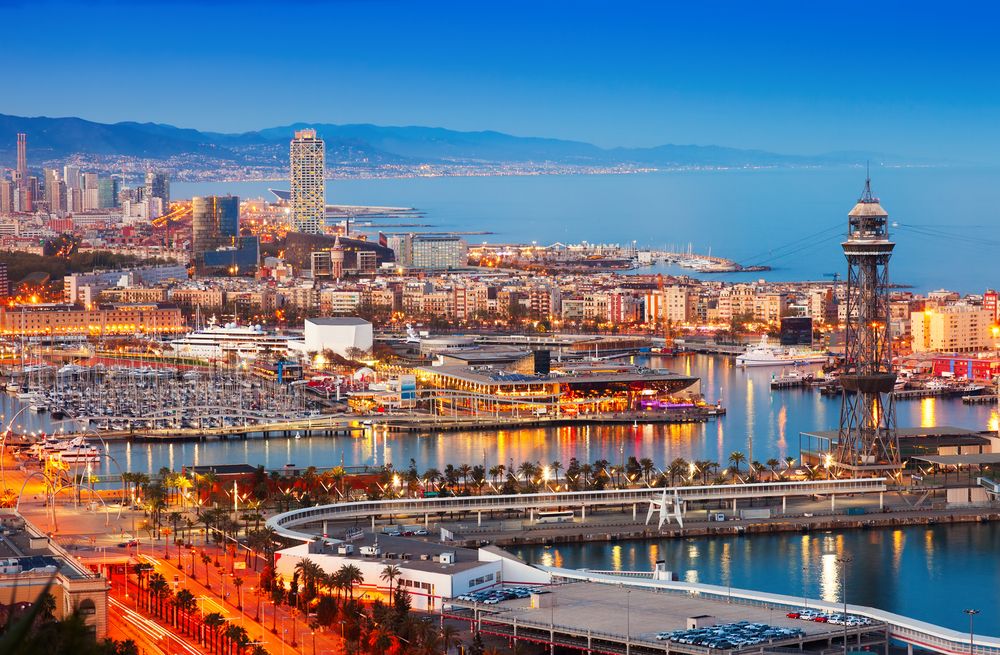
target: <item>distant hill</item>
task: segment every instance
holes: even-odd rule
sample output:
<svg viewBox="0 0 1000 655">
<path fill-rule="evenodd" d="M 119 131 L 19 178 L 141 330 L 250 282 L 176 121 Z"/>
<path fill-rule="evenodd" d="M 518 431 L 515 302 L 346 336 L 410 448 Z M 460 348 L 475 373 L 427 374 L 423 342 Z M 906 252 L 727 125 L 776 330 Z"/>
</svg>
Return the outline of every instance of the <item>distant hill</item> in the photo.
<svg viewBox="0 0 1000 655">
<path fill-rule="evenodd" d="M 714 146 L 668 144 L 649 148 L 601 148 L 585 142 L 534 137 L 520 137 L 493 131 L 466 132 L 419 126 L 389 127 L 364 124 L 295 124 L 236 134 L 213 133 L 153 123 L 127 122 L 104 124 L 76 118 L 20 117 L 0 114 L 0 162 L 10 166 L 15 158 L 16 132 L 28 132 L 30 158 L 34 162 L 59 160 L 75 154 L 162 159 L 183 156 L 257 165 L 287 165 L 288 142 L 295 130 L 312 126 L 326 140 L 329 163 L 368 166 L 387 164 L 453 163 L 462 164 L 546 163 L 589 166 L 630 165 L 659 167 L 674 166 L 763 166 L 858 162 L 859 153 L 836 153 L 814 156 L 800 156 Z"/>
</svg>

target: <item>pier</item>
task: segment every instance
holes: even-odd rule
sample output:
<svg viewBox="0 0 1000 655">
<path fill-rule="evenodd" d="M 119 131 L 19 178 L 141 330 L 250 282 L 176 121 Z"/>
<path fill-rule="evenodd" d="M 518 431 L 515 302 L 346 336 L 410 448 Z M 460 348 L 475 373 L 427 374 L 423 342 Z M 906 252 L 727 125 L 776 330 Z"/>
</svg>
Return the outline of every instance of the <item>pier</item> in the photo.
<svg viewBox="0 0 1000 655">
<path fill-rule="evenodd" d="M 668 655 L 673 652 L 688 655 L 771 653 L 792 652 L 821 654 L 832 651 L 835 645 L 842 651 L 845 637 L 850 650 L 869 650 L 887 653 L 887 625 L 879 620 L 853 627 L 787 618 L 786 612 L 801 607 L 802 603 L 770 602 L 750 597 L 738 590 L 730 595 L 725 588 L 704 589 L 709 585 L 697 585 L 698 590 L 651 584 L 641 578 L 572 571 L 547 567 L 538 567 L 554 576 L 554 583 L 537 597 L 543 600 L 538 606 L 528 599 L 516 599 L 489 606 L 452 600 L 450 609 L 444 609 L 445 617 L 468 621 L 484 633 L 507 637 L 515 642 L 525 641 L 595 653 L 638 655 Z M 757 645 L 719 649 L 656 638 L 658 633 L 688 628 L 692 622 L 703 626 L 735 623 L 746 621 L 803 631 L 801 635 L 768 641 Z"/>
<path fill-rule="evenodd" d="M 652 572 L 593 571 L 537 566 L 553 576 L 552 599 L 545 608 L 530 608 L 523 600 L 508 601 L 487 608 L 456 602 L 450 613 L 457 618 L 483 623 L 483 631 L 551 646 L 564 645 L 591 652 L 645 655 L 679 653 L 690 655 L 708 655 L 713 652 L 773 654 L 794 652 L 833 655 L 845 651 L 867 650 L 886 653 L 889 641 L 905 643 L 909 655 L 917 648 L 945 655 L 1000 655 L 1000 638 L 976 635 L 972 644 L 969 634 L 866 606 L 846 604 L 848 614 L 868 618 L 871 624 L 851 627 L 790 619 L 784 614 L 805 607 L 827 613 L 844 613 L 845 604 L 721 586 L 656 579 Z M 807 633 L 798 639 L 722 651 L 655 639 L 655 632 L 685 626 L 687 620 L 701 616 L 707 625 L 746 620 L 803 630 Z"/>
</svg>

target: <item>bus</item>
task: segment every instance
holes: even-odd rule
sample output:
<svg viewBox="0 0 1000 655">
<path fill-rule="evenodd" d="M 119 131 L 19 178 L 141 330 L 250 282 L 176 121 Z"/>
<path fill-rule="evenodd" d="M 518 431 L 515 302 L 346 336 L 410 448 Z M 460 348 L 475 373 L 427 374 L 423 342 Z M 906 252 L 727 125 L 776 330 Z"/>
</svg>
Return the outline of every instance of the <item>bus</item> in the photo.
<svg viewBox="0 0 1000 655">
<path fill-rule="evenodd" d="M 573 510 L 538 510 L 535 515 L 535 523 L 551 523 L 572 522 L 574 518 L 575 514 Z"/>
</svg>

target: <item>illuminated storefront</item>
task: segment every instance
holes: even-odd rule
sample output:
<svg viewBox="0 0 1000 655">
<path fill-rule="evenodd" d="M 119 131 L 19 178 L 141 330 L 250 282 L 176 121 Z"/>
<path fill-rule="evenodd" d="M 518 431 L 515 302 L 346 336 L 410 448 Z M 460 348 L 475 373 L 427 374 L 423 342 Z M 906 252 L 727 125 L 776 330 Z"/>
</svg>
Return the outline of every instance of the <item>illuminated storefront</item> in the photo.
<svg viewBox="0 0 1000 655">
<path fill-rule="evenodd" d="M 441 414 L 455 413 L 504 415 L 545 414 L 574 415 L 600 412 L 655 411 L 674 405 L 691 405 L 699 399 L 699 379 L 666 371 L 626 365 L 600 367 L 580 367 L 555 371 L 546 375 L 533 375 L 509 372 L 487 367 L 466 367 L 460 366 L 422 367 L 417 369 L 418 386 L 423 390 L 434 389 L 438 393 L 422 396 L 430 398 L 435 412 Z"/>
</svg>

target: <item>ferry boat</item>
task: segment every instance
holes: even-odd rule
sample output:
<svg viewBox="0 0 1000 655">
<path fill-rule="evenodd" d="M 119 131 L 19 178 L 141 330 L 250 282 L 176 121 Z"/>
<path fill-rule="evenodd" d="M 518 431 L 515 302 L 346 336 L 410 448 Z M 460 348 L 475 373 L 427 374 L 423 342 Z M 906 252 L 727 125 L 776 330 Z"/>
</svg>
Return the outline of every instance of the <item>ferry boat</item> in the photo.
<svg viewBox="0 0 1000 655">
<path fill-rule="evenodd" d="M 87 443 L 84 438 L 79 437 L 70 441 L 64 448 L 53 453 L 53 458 L 67 464 L 94 463 L 99 461 L 101 452 L 98 448 Z"/>
<path fill-rule="evenodd" d="M 207 328 L 193 332 L 169 344 L 175 356 L 202 359 L 222 359 L 233 353 L 242 359 L 251 360 L 263 351 L 270 351 L 279 355 L 283 354 L 288 350 L 291 337 L 266 333 L 260 325 L 241 326 L 233 322 L 222 325 L 211 325 Z"/>
<path fill-rule="evenodd" d="M 809 350 L 805 350 L 769 345 L 767 335 L 763 335 L 760 342 L 747 348 L 745 352 L 736 358 L 736 367 L 782 366 L 826 363 L 829 358 L 825 353 Z"/>
</svg>

